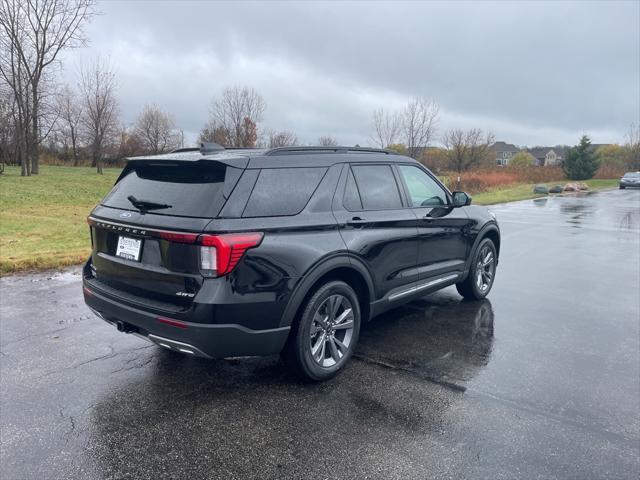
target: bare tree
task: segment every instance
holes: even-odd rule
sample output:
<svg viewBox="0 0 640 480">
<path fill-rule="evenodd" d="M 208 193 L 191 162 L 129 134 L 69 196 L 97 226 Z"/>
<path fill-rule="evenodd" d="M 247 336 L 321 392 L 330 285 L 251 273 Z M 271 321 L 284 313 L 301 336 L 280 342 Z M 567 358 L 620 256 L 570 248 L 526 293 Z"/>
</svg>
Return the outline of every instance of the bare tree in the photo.
<svg viewBox="0 0 640 480">
<path fill-rule="evenodd" d="M 264 100 L 256 91 L 250 88 L 234 86 L 225 89 L 220 98 L 214 100 L 209 121 L 205 128 L 208 132 L 202 131 L 201 139 L 205 133 L 210 137 L 218 139 L 218 143 L 223 140 L 222 145 L 234 147 L 247 147 L 253 145 L 246 145 L 246 140 L 252 136 L 246 134 L 250 121 L 255 127 L 261 121 L 266 107 Z"/>
<path fill-rule="evenodd" d="M 135 124 L 135 135 L 138 137 L 143 148 L 148 153 L 157 154 L 172 150 L 178 147 L 180 140 L 179 134 L 176 130 L 174 120 L 170 115 L 163 111 L 156 105 L 146 105 L 141 113 L 138 117 Z"/>
<path fill-rule="evenodd" d="M 66 148 L 70 146 L 72 154 L 74 166 L 78 166 L 79 162 L 78 148 L 79 146 L 79 135 L 83 111 L 83 106 L 77 94 L 66 84 L 59 94 L 57 100 L 58 122 L 58 131 Z"/>
<path fill-rule="evenodd" d="M 494 140 L 494 135 L 490 132 L 485 133 L 480 129 L 472 129 L 465 131 L 461 129 L 452 129 L 445 133 L 442 141 L 448 150 L 449 163 L 449 167 L 458 172 L 464 171 L 474 166 L 478 166 L 487 158 L 490 151 L 490 147 Z"/>
<path fill-rule="evenodd" d="M 630 127 L 626 137 L 627 141 L 625 145 L 625 149 L 627 150 L 627 160 L 628 168 L 635 170 L 640 170 L 640 125 L 636 125 L 632 124 Z"/>
<path fill-rule="evenodd" d="M 30 126 L 30 110 L 31 106 L 30 97 L 29 80 L 24 71 L 23 65 L 20 60 L 19 45 L 26 42 L 24 29 L 19 25 L 18 16 L 16 12 L 18 7 L 14 3 L 8 4 L 3 0 L 0 6 L 0 75 L 3 81 L 3 85 L 13 96 L 11 103 L 13 108 L 11 114 L 15 132 L 16 158 L 21 166 L 21 172 L 22 176 L 31 175 L 31 164 L 29 160 L 29 150 L 30 144 L 28 136 L 31 131 Z"/>
<path fill-rule="evenodd" d="M 271 148 L 294 146 L 298 145 L 298 139 L 294 132 L 284 130 L 277 132 L 271 130 L 267 132 L 268 138 L 268 147 Z"/>
<path fill-rule="evenodd" d="M 336 139 L 330 136 L 320 136 L 318 140 L 318 145 L 320 146 L 329 147 L 333 147 L 338 145 L 338 143 Z"/>
<path fill-rule="evenodd" d="M 102 173 L 103 154 L 106 146 L 118 132 L 118 104 L 115 95 L 116 85 L 115 74 L 107 63 L 98 60 L 91 66 L 84 69 L 81 74 L 81 87 L 83 99 L 83 112 L 82 121 L 90 149 L 93 164 L 97 167 L 97 173 Z"/>
<path fill-rule="evenodd" d="M 222 127 L 217 125 L 214 120 L 210 120 L 202 129 L 199 135 L 199 142 L 211 142 L 216 143 L 223 146 L 231 146 L 229 131 Z"/>
<path fill-rule="evenodd" d="M 9 164 L 15 157 L 15 150 L 16 146 L 15 137 L 15 124 L 14 120 L 15 108 L 15 101 L 7 86 L 0 82 L 0 164 Z"/>
<path fill-rule="evenodd" d="M 435 102 L 422 98 L 413 98 L 406 106 L 402 112 L 402 132 L 409 156 L 417 158 L 423 149 L 429 145 L 433 138 L 436 130 L 439 111 L 439 107 Z"/>
<path fill-rule="evenodd" d="M 18 103 L 18 120 L 20 131 L 21 153 L 24 157 L 22 162 L 31 161 L 31 173 L 38 174 L 38 143 L 47 135 L 42 135 L 40 122 L 42 117 L 41 106 L 43 98 L 43 85 L 47 78 L 47 72 L 54 66 L 58 56 L 63 49 L 81 46 L 87 42 L 82 28 L 93 14 L 94 0 L 0 0 L 0 74 L 11 87 Z M 29 175 L 29 168 L 23 168 L 23 174 Z"/>
<path fill-rule="evenodd" d="M 381 148 L 386 148 L 397 143 L 398 137 L 401 131 L 401 117 L 399 113 L 387 111 L 382 108 L 373 111 L 372 120 L 374 132 L 372 138 L 375 144 Z"/>
<path fill-rule="evenodd" d="M 123 123 L 118 128 L 115 138 L 115 144 L 113 150 L 117 159 L 122 159 L 142 154 L 145 150 L 141 143 L 140 138 L 135 133 L 135 127 L 127 125 Z"/>
</svg>

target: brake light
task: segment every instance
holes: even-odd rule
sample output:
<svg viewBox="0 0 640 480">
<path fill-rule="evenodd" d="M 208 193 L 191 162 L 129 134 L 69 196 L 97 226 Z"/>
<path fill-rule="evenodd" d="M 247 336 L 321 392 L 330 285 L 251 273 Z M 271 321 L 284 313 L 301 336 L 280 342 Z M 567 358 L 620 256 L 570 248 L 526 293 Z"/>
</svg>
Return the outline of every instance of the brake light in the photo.
<svg viewBox="0 0 640 480">
<path fill-rule="evenodd" d="M 184 233 L 161 231 L 163 232 L 159 232 L 159 236 L 163 239 L 173 242 L 180 243 L 195 244 L 199 234 L 189 233 Z"/>
<path fill-rule="evenodd" d="M 233 270 L 247 250 L 258 246 L 261 242 L 263 237 L 263 233 L 257 232 L 253 233 L 223 234 L 221 235 L 201 235 L 197 241 L 201 245 L 200 250 L 201 269 L 217 276 L 225 275 L 229 273 Z"/>
</svg>

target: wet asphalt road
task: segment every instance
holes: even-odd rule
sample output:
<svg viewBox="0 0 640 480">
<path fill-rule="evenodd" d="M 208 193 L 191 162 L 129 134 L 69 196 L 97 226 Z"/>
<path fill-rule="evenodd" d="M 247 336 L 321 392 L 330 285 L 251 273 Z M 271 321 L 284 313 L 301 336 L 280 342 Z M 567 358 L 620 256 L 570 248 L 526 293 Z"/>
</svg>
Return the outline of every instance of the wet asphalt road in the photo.
<svg viewBox="0 0 640 480">
<path fill-rule="evenodd" d="M 123 335 L 91 315 L 82 303 L 79 270 L 1 279 L 0 342 L 1 427 L 0 475 L 1 479 L 122 478 L 493 478 L 638 478 L 640 466 L 640 191 L 624 191 L 527 201 L 494 207 L 504 232 L 501 261 L 493 291 L 484 302 L 463 302 L 452 287 L 380 317 L 364 328 L 357 356 L 337 379 L 318 385 L 301 384 L 289 375 L 276 357 L 208 361 L 171 354 L 132 336 Z"/>
</svg>

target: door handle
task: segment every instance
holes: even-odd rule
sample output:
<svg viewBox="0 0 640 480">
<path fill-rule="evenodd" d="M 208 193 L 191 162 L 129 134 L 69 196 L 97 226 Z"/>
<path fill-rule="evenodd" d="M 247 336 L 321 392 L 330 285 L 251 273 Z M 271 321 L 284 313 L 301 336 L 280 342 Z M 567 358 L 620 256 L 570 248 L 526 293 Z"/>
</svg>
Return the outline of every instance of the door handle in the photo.
<svg viewBox="0 0 640 480">
<path fill-rule="evenodd" d="M 358 216 L 353 216 L 348 222 L 347 220 L 347 224 L 352 225 L 361 225 L 367 222 L 366 221 L 366 220 Z"/>
</svg>

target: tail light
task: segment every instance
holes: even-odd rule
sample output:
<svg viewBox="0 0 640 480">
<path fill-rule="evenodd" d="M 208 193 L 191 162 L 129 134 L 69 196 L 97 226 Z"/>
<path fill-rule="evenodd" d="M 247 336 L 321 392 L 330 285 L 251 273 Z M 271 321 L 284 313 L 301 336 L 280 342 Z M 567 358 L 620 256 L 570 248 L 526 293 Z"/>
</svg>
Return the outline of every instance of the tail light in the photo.
<svg viewBox="0 0 640 480">
<path fill-rule="evenodd" d="M 197 239 L 200 246 L 200 266 L 203 273 L 214 276 L 221 276 L 230 273 L 234 268 L 247 250 L 258 246 L 262 240 L 263 233 L 247 233 L 212 235 L 202 235 Z"/>
</svg>

